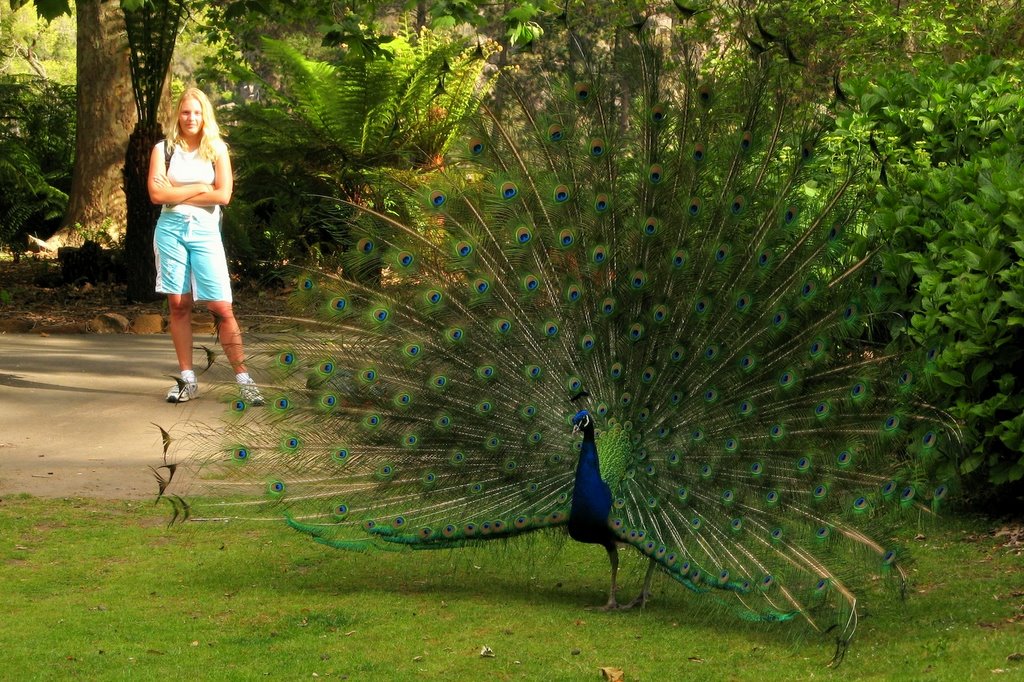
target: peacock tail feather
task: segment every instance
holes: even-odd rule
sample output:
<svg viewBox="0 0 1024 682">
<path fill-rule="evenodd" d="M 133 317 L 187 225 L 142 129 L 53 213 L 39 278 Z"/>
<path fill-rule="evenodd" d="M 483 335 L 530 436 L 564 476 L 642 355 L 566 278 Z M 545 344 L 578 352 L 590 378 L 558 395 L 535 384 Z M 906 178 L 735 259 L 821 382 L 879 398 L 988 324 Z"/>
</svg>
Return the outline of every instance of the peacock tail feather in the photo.
<svg viewBox="0 0 1024 682">
<path fill-rule="evenodd" d="M 354 205 L 353 242 L 338 271 L 302 274 L 295 288 L 297 329 L 265 346 L 266 409 L 234 401 L 228 426 L 201 441 L 194 460 L 211 517 L 280 518 L 327 546 L 358 550 L 448 548 L 562 526 L 568 521 L 580 442 L 569 421 L 582 407 L 596 419 L 600 474 L 614 499 L 605 522 L 616 541 L 635 548 L 688 590 L 715 599 L 750 621 L 798 621 L 847 641 L 856 624 L 857 586 L 882 573 L 902 582 L 904 551 L 889 541 L 886 528 L 943 500 L 948 487 L 930 482 L 922 464 L 948 438 L 945 418 L 921 396 L 925 364 L 869 341 L 873 323 L 887 313 L 886 286 L 863 230 L 857 166 L 827 139 L 828 110 L 797 105 L 794 68 L 777 45 L 744 60 L 720 59 L 703 44 L 661 49 L 664 38 L 639 31 L 632 61 L 616 65 L 629 79 L 614 80 L 583 57 L 515 87 L 516 111 L 499 115 L 486 107 L 443 171 L 403 185 L 418 211 L 406 216 Z"/>
</svg>

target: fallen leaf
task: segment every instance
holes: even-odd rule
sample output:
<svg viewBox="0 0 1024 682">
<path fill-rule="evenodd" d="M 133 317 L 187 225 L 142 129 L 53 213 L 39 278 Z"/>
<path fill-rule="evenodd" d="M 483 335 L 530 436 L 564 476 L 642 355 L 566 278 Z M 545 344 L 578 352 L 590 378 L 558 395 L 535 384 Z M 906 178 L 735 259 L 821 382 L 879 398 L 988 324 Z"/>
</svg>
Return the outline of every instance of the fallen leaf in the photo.
<svg viewBox="0 0 1024 682">
<path fill-rule="evenodd" d="M 688 661 L 698 663 L 703 663 L 704 659 L 694 656 L 688 657 Z"/>
<path fill-rule="evenodd" d="M 600 670 L 604 679 L 608 682 L 625 682 L 624 673 L 621 669 L 610 667 L 601 667 Z"/>
<path fill-rule="evenodd" d="M 480 657 L 496 657 L 493 651 L 489 646 L 484 645 L 479 653 Z"/>
</svg>

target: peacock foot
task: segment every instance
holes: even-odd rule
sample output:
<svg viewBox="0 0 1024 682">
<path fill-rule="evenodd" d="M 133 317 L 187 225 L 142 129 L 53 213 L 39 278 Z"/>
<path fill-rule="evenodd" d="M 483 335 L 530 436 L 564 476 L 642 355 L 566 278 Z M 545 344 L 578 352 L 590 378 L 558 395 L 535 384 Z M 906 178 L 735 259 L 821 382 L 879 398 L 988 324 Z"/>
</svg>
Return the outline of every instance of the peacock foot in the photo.
<svg viewBox="0 0 1024 682">
<path fill-rule="evenodd" d="M 646 591 L 641 591 L 634 599 L 627 603 L 616 607 L 621 610 L 628 610 L 637 607 L 643 608 L 650 596 L 650 593 Z"/>
</svg>

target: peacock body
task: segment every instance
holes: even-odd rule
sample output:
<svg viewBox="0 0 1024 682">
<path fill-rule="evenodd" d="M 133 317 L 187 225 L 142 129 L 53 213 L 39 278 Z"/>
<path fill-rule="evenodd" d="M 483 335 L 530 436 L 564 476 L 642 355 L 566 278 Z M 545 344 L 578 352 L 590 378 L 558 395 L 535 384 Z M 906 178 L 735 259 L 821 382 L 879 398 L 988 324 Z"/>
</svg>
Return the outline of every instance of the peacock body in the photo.
<svg viewBox="0 0 1024 682">
<path fill-rule="evenodd" d="M 664 574 L 692 592 L 756 621 L 801 621 L 846 643 L 856 627 L 856 584 L 881 573 L 903 580 L 902 553 L 884 534 L 889 522 L 942 500 L 947 488 L 928 481 L 919 464 L 942 442 L 942 418 L 921 398 L 916 363 L 867 340 L 872 323 L 886 312 L 885 283 L 859 227 L 861 202 L 852 189 L 858 168 L 823 142 L 828 109 L 796 107 L 790 61 L 779 43 L 742 58 L 725 59 L 709 45 L 686 43 L 667 51 L 646 25 L 637 29 L 630 61 L 618 60 L 618 80 L 579 55 L 548 80 L 518 83 L 516 111 L 497 115 L 484 106 L 475 130 L 442 171 L 403 186 L 418 208 L 407 216 L 357 206 L 353 244 L 338 273 L 303 274 L 296 287 L 297 330 L 266 345 L 267 409 L 234 402 L 228 426 L 200 440 L 191 464 L 198 472 L 205 509 L 195 500 L 192 515 L 280 518 L 327 546 L 355 550 L 449 548 L 565 526 L 573 539 L 604 546 L 613 565 L 609 607 L 616 607 L 617 547 L 631 546 L 651 561 L 637 604 L 646 598 L 652 571 Z"/>
</svg>

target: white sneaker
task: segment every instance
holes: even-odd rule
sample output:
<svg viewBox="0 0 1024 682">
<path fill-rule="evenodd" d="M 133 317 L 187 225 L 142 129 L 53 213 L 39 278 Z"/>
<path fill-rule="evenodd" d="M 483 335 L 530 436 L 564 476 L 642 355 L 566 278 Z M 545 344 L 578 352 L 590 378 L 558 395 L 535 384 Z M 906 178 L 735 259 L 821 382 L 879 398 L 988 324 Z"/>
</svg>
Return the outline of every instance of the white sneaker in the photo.
<svg viewBox="0 0 1024 682">
<path fill-rule="evenodd" d="M 186 402 L 195 398 L 198 396 L 198 388 L 197 383 L 186 383 L 184 384 L 172 386 L 167 392 L 166 401 L 170 403 L 179 403 Z"/>
<path fill-rule="evenodd" d="M 253 381 L 249 383 L 240 383 L 238 384 L 242 400 L 249 405 L 258 407 L 265 405 L 264 397 Z"/>
</svg>

